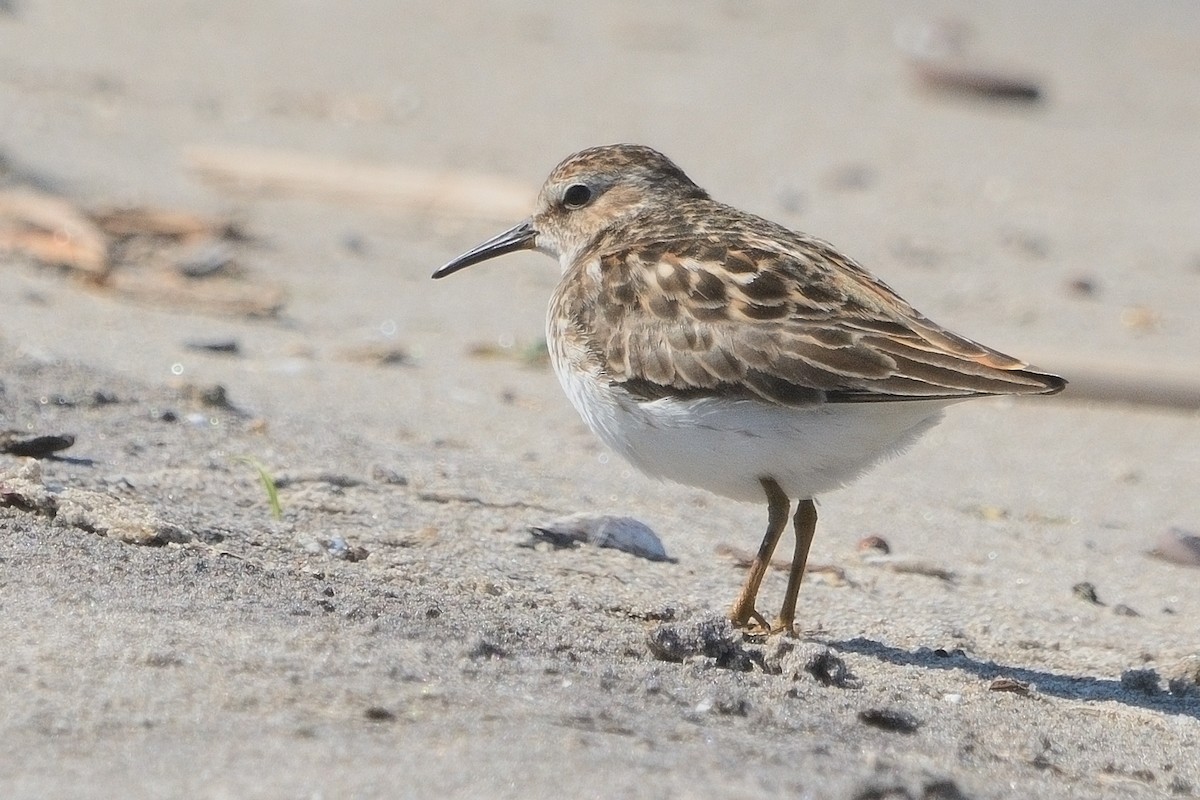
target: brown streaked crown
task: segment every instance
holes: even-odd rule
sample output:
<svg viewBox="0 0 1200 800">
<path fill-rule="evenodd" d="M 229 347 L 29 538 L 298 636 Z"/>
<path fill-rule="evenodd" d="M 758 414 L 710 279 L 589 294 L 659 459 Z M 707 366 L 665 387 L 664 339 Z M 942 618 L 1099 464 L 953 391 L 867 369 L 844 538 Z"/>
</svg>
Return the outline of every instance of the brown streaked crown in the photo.
<svg viewBox="0 0 1200 800">
<path fill-rule="evenodd" d="M 632 220 L 657 214 L 657 210 L 682 199 L 709 200 L 707 193 L 693 182 L 671 161 L 653 149 L 638 145 L 621 144 L 590 148 L 568 157 L 551 172 L 540 191 L 535 212 L 531 221 L 538 234 L 537 248 L 559 258 L 573 259 L 605 230 L 623 227 Z M 586 191 L 587 201 L 581 204 L 573 203 L 573 192 Z"/>
</svg>

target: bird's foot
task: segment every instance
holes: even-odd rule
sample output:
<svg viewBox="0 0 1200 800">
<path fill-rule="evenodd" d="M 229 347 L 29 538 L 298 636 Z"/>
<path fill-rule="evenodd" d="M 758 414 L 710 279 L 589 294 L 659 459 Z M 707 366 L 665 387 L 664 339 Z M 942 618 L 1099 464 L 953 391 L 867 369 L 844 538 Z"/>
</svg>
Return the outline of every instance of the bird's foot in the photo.
<svg viewBox="0 0 1200 800">
<path fill-rule="evenodd" d="M 771 635 L 778 634 L 782 634 L 792 638 L 799 638 L 799 634 L 794 619 L 786 619 L 779 617 L 769 631 Z"/>
<path fill-rule="evenodd" d="M 771 633 L 772 629 L 764 616 L 751 606 L 747 608 L 734 608 L 730 614 L 730 620 L 734 628 L 743 629 L 752 634 L 758 635 Z"/>
<path fill-rule="evenodd" d="M 777 618 L 774 624 L 770 624 L 764 616 L 753 607 L 746 610 L 736 609 L 730 614 L 731 623 L 734 627 L 745 631 L 747 635 L 754 637 L 763 637 L 781 634 L 794 638 L 800 635 L 797 629 L 794 619 Z"/>
</svg>

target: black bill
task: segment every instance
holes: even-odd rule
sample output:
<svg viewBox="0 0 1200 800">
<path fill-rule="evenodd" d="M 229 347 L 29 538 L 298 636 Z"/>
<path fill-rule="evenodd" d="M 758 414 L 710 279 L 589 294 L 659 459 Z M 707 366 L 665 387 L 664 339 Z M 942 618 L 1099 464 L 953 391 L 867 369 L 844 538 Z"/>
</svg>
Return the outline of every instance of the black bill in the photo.
<svg viewBox="0 0 1200 800">
<path fill-rule="evenodd" d="M 510 229 L 484 242 L 447 263 L 432 274 L 432 278 L 438 279 L 478 263 L 509 253 L 534 247 L 537 234 L 530 221 L 526 220 Z"/>
</svg>

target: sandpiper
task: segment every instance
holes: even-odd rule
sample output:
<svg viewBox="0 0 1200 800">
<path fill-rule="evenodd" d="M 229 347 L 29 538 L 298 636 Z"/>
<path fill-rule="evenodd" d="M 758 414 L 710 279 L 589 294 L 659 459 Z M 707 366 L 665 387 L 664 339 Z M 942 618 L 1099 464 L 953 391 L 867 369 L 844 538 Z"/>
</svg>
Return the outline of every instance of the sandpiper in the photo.
<svg viewBox="0 0 1200 800">
<path fill-rule="evenodd" d="M 644 146 L 620 144 L 586 149 L 563 160 L 546 179 L 531 217 L 453 260 L 433 273 L 435 279 L 505 253 L 532 248 L 558 258 L 563 274 L 548 308 L 547 339 L 553 367 L 568 397 L 593 432 L 611 448 L 646 473 L 742 501 L 768 501 L 768 528 L 729 616 L 737 626 L 794 632 L 797 597 L 817 519 L 814 497 L 852 481 L 884 457 L 901 452 L 939 420 L 946 405 L 972 397 L 1057 393 L 1067 381 L 958 335 L 927 319 L 885 284 L 829 243 L 717 202 L 663 154 Z M 787 522 L 792 498 L 798 502 L 793 519 L 796 541 L 784 602 L 773 625 L 755 608 L 758 589 Z"/>
</svg>

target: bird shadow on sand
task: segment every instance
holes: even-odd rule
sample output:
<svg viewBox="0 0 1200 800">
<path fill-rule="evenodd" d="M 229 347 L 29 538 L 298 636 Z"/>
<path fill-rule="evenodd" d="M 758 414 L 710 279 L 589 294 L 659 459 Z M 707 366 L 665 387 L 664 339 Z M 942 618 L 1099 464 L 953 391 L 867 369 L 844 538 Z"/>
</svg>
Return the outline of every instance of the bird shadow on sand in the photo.
<svg viewBox="0 0 1200 800">
<path fill-rule="evenodd" d="M 950 651 L 921 648 L 911 651 L 859 637 L 847 640 L 823 642 L 835 651 L 865 655 L 898 666 L 913 666 L 929 669 L 960 670 L 986 680 L 1007 679 L 1030 685 L 1030 689 L 1041 695 L 1080 701 L 1108 701 L 1161 713 L 1180 714 L 1200 720 L 1200 697 L 1193 695 L 1178 696 L 1163 689 L 1156 674 L 1149 671 L 1128 673 L 1124 679 L 1101 678 L 1069 675 L 1016 666 L 1010 666 L 973 658 L 960 650 Z"/>
</svg>

